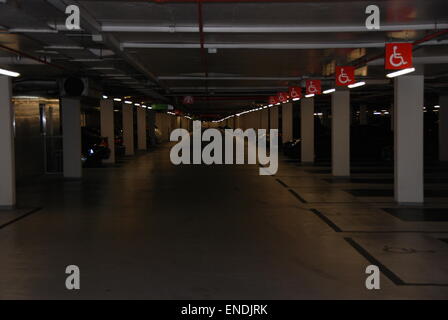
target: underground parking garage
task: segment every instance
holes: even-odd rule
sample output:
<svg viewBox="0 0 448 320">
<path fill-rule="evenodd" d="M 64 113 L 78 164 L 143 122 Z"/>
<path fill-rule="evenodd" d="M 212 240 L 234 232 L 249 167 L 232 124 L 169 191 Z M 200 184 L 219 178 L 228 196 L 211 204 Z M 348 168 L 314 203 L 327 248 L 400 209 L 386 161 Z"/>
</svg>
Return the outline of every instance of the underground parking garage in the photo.
<svg viewBox="0 0 448 320">
<path fill-rule="evenodd" d="M 354 299 L 448 299 L 448 5 L 445 0 L 344 1 L 290 1 L 134 0 L 124 1 L 2 0 L 0 10 L 0 300 L 61 299 L 212 300 L 224 301 Z M 177 315 L 245 315 L 245 308 L 209 309 L 186 303 L 176 310 Z M 267 317 L 253 302 L 248 310 Z"/>
</svg>

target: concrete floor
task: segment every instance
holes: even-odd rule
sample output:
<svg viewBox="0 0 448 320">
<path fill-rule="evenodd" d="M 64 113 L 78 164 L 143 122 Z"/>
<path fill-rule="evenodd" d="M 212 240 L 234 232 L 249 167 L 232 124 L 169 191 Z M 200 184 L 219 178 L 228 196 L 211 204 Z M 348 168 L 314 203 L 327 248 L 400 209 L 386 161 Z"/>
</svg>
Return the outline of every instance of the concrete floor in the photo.
<svg viewBox="0 0 448 320">
<path fill-rule="evenodd" d="M 437 209 L 439 222 L 418 215 L 411 221 L 393 215 L 383 209 L 398 209 L 391 197 L 359 197 L 350 193 L 351 189 L 390 189 L 390 172 L 380 173 L 355 168 L 357 181 L 333 180 L 324 168 L 300 166 L 291 161 L 282 161 L 277 176 L 259 176 L 257 166 L 190 166 L 176 167 L 170 164 L 168 146 L 131 158 L 112 168 L 86 169 L 83 181 L 64 181 L 57 177 L 46 177 L 18 187 L 19 210 L 0 212 L 0 299 L 259 299 L 448 299 L 448 242 L 448 205 L 448 197 L 429 198 L 425 208 Z M 370 291 L 365 288 L 365 268 L 372 263 L 382 264 L 381 289 Z M 81 268 L 81 291 L 68 291 L 65 287 L 65 267 L 72 263 Z M 431 183 L 430 190 L 448 190 L 448 183 Z M 358 183 L 363 179 L 382 179 L 375 183 Z M 441 176 L 437 172 L 428 178 Z"/>
</svg>

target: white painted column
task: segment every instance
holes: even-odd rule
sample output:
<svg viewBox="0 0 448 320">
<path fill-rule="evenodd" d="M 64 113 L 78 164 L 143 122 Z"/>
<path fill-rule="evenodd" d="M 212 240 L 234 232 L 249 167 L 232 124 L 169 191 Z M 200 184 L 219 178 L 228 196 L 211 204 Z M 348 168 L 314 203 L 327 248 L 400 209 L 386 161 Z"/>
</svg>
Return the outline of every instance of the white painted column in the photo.
<svg viewBox="0 0 448 320">
<path fill-rule="evenodd" d="M 14 133 L 13 124 L 14 113 L 11 101 L 12 91 L 11 78 L 6 76 L 0 76 L 0 150 L 1 148 L 0 157 L 0 208 L 13 208 L 16 203 L 15 169 Z"/>
<path fill-rule="evenodd" d="M 270 129 L 278 129 L 279 127 L 279 121 L 278 110 L 278 106 L 274 106 L 270 108 Z"/>
<path fill-rule="evenodd" d="M 110 158 L 102 160 L 105 163 L 115 163 L 115 142 L 114 119 L 114 104 L 113 100 L 109 99 L 103 99 L 100 103 L 101 136 L 108 138 L 108 143 L 110 151 Z"/>
<path fill-rule="evenodd" d="M 417 70 L 411 75 L 407 75 L 398 77 L 394 80 L 395 104 L 394 120 L 395 164 L 395 200 L 399 203 L 422 203 L 424 199 L 423 160 L 423 124 L 424 84 L 424 76 L 421 70 Z"/>
<path fill-rule="evenodd" d="M 293 139 L 293 104 L 291 103 L 287 103 L 282 105 L 282 140 L 283 144 Z"/>
<path fill-rule="evenodd" d="M 315 146 L 314 127 L 314 98 L 303 98 L 301 101 L 301 162 L 306 163 L 313 163 L 315 156 L 314 144 Z"/>
<path fill-rule="evenodd" d="M 440 108 L 438 113 L 439 117 L 439 161 L 448 161 L 448 95 L 439 97 L 439 102 Z"/>
<path fill-rule="evenodd" d="M 61 101 L 62 125 L 63 139 L 63 173 L 65 178 L 82 178 L 82 170 L 81 155 L 82 151 L 81 146 L 81 107 L 80 98 L 62 98 Z"/>
<path fill-rule="evenodd" d="M 137 121 L 138 141 L 138 149 L 141 150 L 147 150 L 147 139 L 146 134 L 147 129 L 146 124 L 146 109 L 141 107 L 137 107 Z"/>
<path fill-rule="evenodd" d="M 360 125 L 367 125 L 368 123 L 368 113 L 367 106 L 365 105 L 361 105 L 360 108 L 360 112 L 359 117 L 360 121 Z"/>
<path fill-rule="evenodd" d="M 339 177 L 346 177 L 350 176 L 350 91 L 345 89 L 337 89 L 332 95 L 332 175 Z"/>
<path fill-rule="evenodd" d="M 133 123 L 134 119 L 133 114 L 133 106 L 128 104 L 123 103 L 122 106 L 122 111 L 123 133 L 123 143 L 125 147 L 125 154 L 128 155 L 134 155 L 134 127 Z"/>
</svg>

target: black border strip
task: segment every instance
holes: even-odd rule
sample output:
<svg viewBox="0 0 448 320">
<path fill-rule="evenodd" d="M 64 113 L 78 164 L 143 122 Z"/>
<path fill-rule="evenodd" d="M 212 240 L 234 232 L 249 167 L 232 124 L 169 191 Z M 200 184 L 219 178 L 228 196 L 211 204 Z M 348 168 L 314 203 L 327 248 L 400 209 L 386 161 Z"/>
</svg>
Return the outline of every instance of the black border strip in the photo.
<svg viewBox="0 0 448 320">
<path fill-rule="evenodd" d="M 281 180 L 277 178 L 276 177 L 276 181 L 282 185 L 283 187 L 288 188 L 289 188 L 289 186 Z"/>
<path fill-rule="evenodd" d="M 33 214 L 43 209 L 44 208 L 38 207 L 40 208 L 36 208 L 16 218 L 1 225 L 0 226 L 0 230 L 14 223 L 27 217 L 28 216 Z"/>
<path fill-rule="evenodd" d="M 351 238 L 347 237 L 344 237 L 344 240 L 348 243 L 361 255 L 373 265 L 376 265 L 385 276 L 396 285 L 405 285 L 405 282 L 394 273 L 375 258 L 369 253 L 364 248 Z"/>
<path fill-rule="evenodd" d="M 448 287 L 448 284 L 430 283 L 407 283 L 405 282 L 393 272 L 375 258 L 365 249 L 350 237 L 344 237 L 344 240 L 350 244 L 355 250 L 373 265 L 378 266 L 381 272 L 391 281 L 398 286 L 418 286 L 422 287 L 425 286 Z"/>
<path fill-rule="evenodd" d="M 289 192 L 293 195 L 301 202 L 305 204 L 306 203 L 308 202 L 295 191 L 291 189 L 288 189 Z"/>
<path fill-rule="evenodd" d="M 321 212 L 316 209 L 311 209 L 309 210 L 315 214 L 329 226 L 336 232 L 343 232 L 342 229 L 341 229 L 333 222 Z"/>
</svg>

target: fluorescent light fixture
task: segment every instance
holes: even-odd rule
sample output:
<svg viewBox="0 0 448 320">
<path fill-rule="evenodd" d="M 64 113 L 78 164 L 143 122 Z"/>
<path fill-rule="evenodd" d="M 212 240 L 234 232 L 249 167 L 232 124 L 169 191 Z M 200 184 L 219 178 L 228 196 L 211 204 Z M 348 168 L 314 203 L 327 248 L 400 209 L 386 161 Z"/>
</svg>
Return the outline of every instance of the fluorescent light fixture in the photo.
<svg viewBox="0 0 448 320">
<path fill-rule="evenodd" d="M 108 96 L 104 95 L 101 97 L 104 99 L 108 99 Z"/>
<path fill-rule="evenodd" d="M 323 94 L 327 94 L 335 92 L 336 90 L 337 89 L 334 88 L 330 89 L 323 91 Z"/>
<path fill-rule="evenodd" d="M 409 68 L 405 69 L 390 73 L 386 75 L 388 78 L 392 78 L 403 75 L 414 72 L 415 70 L 415 68 Z"/>
<path fill-rule="evenodd" d="M 119 98 L 114 98 L 113 100 L 119 102 L 123 100 Z"/>
<path fill-rule="evenodd" d="M 280 105 L 282 103 L 278 103 L 275 105 Z"/>
<path fill-rule="evenodd" d="M 67 46 L 61 45 L 63 46 L 55 45 L 51 45 L 49 46 L 45 46 L 44 49 L 62 50 L 84 50 L 85 48 L 81 46 Z"/>
<path fill-rule="evenodd" d="M 349 88 L 354 88 L 363 86 L 367 83 L 363 82 L 359 82 L 352 84 L 348 85 Z"/>
<path fill-rule="evenodd" d="M 273 105 L 274 104 L 269 104 L 268 107 L 272 107 Z"/>
<path fill-rule="evenodd" d="M 310 98 L 315 96 L 315 94 L 309 94 L 304 96 L 307 98 Z"/>
<path fill-rule="evenodd" d="M 25 96 L 21 95 L 23 96 L 13 96 L 13 99 L 40 99 L 43 97 L 33 96 Z"/>
<path fill-rule="evenodd" d="M 115 70 L 115 68 L 111 67 L 90 67 L 92 68 L 88 68 L 88 70 Z"/>
<path fill-rule="evenodd" d="M 140 104 L 138 103 L 133 104 L 136 106 L 140 106 Z"/>
<path fill-rule="evenodd" d="M 432 108 L 436 109 L 439 109 L 440 107 L 440 105 L 437 105 Z"/>
<path fill-rule="evenodd" d="M 144 108 L 147 108 L 147 106 L 145 105 L 140 105 Z"/>
<path fill-rule="evenodd" d="M 123 102 L 126 104 L 132 104 L 132 101 L 129 101 L 127 100 Z"/>
<path fill-rule="evenodd" d="M 20 76 L 20 73 L 15 72 L 4 69 L 1 69 L 0 67 L 0 74 L 12 77 L 16 77 Z"/>
<path fill-rule="evenodd" d="M 8 31 L 12 33 L 57 33 L 58 31 L 53 29 L 35 28 L 12 28 L 8 30 Z M 0 2 L 1 4 L 1 0 Z"/>
<path fill-rule="evenodd" d="M 301 99 L 299 98 L 294 98 L 291 100 L 295 101 L 299 101 Z"/>
</svg>

